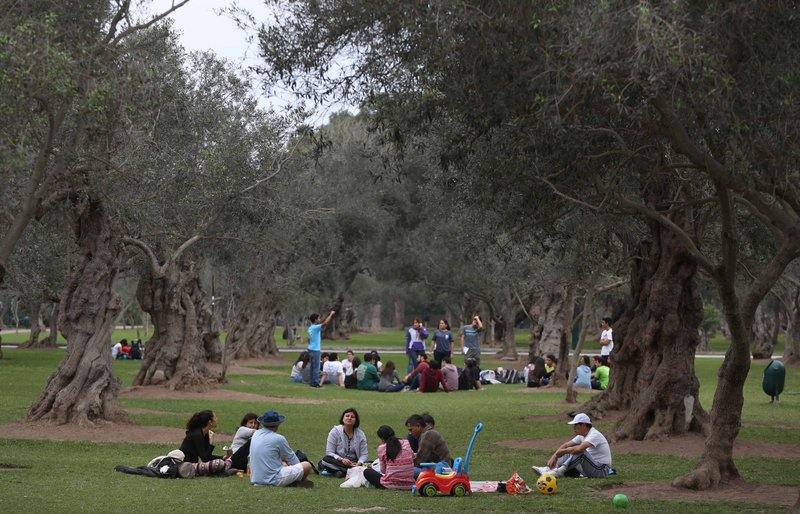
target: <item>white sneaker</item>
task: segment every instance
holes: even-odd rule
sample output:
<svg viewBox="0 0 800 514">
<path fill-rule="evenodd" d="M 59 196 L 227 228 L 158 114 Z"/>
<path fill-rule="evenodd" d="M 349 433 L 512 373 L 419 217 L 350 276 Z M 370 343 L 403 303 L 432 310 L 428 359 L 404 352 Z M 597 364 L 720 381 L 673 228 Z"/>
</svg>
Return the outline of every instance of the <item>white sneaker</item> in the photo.
<svg viewBox="0 0 800 514">
<path fill-rule="evenodd" d="M 551 473 L 551 472 L 550 468 L 546 466 L 540 467 L 535 466 L 531 466 L 531 468 L 536 474 L 540 476 L 547 473 Z"/>
<path fill-rule="evenodd" d="M 551 475 L 552 473 L 556 478 L 560 478 L 563 477 L 566 470 L 566 466 L 561 466 L 557 468 L 550 471 Z"/>
</svg>

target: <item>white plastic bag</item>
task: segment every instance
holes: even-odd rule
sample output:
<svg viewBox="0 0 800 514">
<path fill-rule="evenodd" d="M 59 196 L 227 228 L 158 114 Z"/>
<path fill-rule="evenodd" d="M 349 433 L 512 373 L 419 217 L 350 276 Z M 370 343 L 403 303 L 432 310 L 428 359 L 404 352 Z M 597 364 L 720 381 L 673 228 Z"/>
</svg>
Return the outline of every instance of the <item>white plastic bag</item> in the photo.
<svg viewBox="0 0 800 514">
<path fill-rule="evenodd" d="M 340 488 L 357 488 L 362 486 L 365 482 L 364 473 L 365 467 L 361 466 L 357 466 L 348 469 L 345 481 L 341 485 L 340 483 Z"/>
</svg>

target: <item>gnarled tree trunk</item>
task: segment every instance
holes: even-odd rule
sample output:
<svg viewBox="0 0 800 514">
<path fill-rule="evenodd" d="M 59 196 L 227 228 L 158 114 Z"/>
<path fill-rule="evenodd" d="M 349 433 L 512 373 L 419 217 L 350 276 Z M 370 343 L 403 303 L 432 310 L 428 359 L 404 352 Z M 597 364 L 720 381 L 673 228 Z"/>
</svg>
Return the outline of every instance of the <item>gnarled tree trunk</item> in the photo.
<svg viewBox="0 0 800 514">
<path fill-rule="evenodd" d="M 214 312 L 211 297 L 203 296 L 197 307 L 198 317 L 198 322 L 203 343 L 204 357 L 207 362 L 222 363 L 222 347 L 219 337 L 221 332 L 220 323 Z"/>
<path fill-rule="evenodd" d="M 206 353 L 200 327 L 199 311 L 205 296 L 200 286 L 198 270 L 189 259 L 181 259 L 157 273 L 150 272 L 142 278 L 137 288 L 137 298 L 142 309 L 152 317 L 155 333 L 147 343 L 144 361 L 132 385 L 167 385 L 170 389 L 204 391 L 217 380 L 206 366 Z"/>
<path fill-rule="evenodd" d="M 727 323 L 731 334 L 731 344 L 718 374 L 718 382 L 712 406 L 710 428 L 703 453 L 692 472 L 673 481 L 674 486 L 705 490 L 741 478 L 733 460 L 733 445 L 741 427 L 741 414 L 744 401 L 743 387 L 751 365 L 751 359 L 748 351 L 749 345 L 750 329 L 740 315 L 739 301 L 736 295 L 735 285 L 719 288 Z"/>
<path fill-rule="evenodd" d="M 273 293 L 262 287 L 254 287 L 247 299 L 240 303 L 241 308 L 229 332 L 226 342 L 226 356 L 228 360 L 234 359 L 263 358 L 269 356 L 277 356 L 279 352 L 274 336 L 277 318 L 280 313 L 280 309 Z"/>
<path fill-rule="evenodd" d="M 614 325 L 614 347 L 609 385 L 606 391 L 587 402 L 582 409 L 600 420 L 608 409 L 628 412 L 614 427 L 612 435 L 616 439 L 655 439 L 689 431 L 706 432 L 709 418 L 698 401 L 699 382 L 694 371 L 695 350 L 699 342 L 698 329 L 703 317 L 702 301 L 695 285 L 696 264 L 690 259 L 679 239 L 656 223 L 649 223 L 653 241 L 642 243 L 632 271 L 632 305 Z"/>
<path fill-rule="evenodd" d="M 504 296 L 500 314 L 497 318 L 501 318 L 503 327 L 502 332 L 502 337 L 500 340 L 502 344 L 502 349 L 497 353 L 497 357 L 507 360 L 517 361 L 519 356 L 516 346 L 514 322 L 516 318 L 517 311 L 519 310 L 519 305 L 513 290 L 509 288 Z"/>
<path fill-rule="evenodd" d="M 778 315 L 774 309 L 762 304 L 757 310 L 752 329 L 753 336 L 752 341 L 752 355 L 754 359 L 770 359 L 777 343 L 777 338 L 780 325 Z"/>
<path fill-rule="evenodd" d="M 42 304 L 37 300 L 33 300 L 31 303 L 31 327 L 30 336 L 27 342 L 21 346 L 21 348 L 30 349 L 36 349 L 53 348 L 57 345 L 55 344 L 56 338 L 52 337 L 52 327 L 51 330 L 51 335 L 40 340 L 39 337 L 42 331 L 41 314 L 41 308 Z M 51 327 L 56 324 L 51 320 Z"/>
<path fill-rule="evenodd" d="M 380 332 L 382 329 L 382 323 L 381 316 L 382 306 L 379 302 L 378 304 L 373 304 L 370 309 L 369 320 L 368 327 L 369 325 L 369 331 L 374 332 Z"/>
<path fill-rule="evenodd" d="M 28 421 L 44 420 L 59 424 L 72 423 L 83 425 L 92 425 L 99 422 L 127 420 L 127 416 L 117 405 L 117 397 L 120 387 L 120 381 L 113 371 L 110 348 L 113 320 L 121 304 L 115 290 L 118 271 L 118 242 L 109 216 L 100 200 L 91 199 L 80 205 L 75 226 L 79 255 L 74 269 L 62 293 L 59 325 L 68 342 L 66 354 L 57 371 L 51 374 L 43 391 L 28 412 Z"/>
<path fill-rule="evenodd" d="M 550 291 L 537 299 L 529 308 L 529 315 L 531 322 L 529 345 L 529 358 L 551 354 L 558 356 L 564 342 L 567 338 L 567 328 L 564 323 L 567 311 L 571 312 L 572 306 L 567 304 L 567 299 L 564 291 Z"/>
<path fill-rule="evenodd" d="M 786 347 L 784 354 L 784 359 L 785 364 L 797 364 L 800 360 L 800 297 L 795 294 L 789 307 L 787 314 Z"/>
</svg>

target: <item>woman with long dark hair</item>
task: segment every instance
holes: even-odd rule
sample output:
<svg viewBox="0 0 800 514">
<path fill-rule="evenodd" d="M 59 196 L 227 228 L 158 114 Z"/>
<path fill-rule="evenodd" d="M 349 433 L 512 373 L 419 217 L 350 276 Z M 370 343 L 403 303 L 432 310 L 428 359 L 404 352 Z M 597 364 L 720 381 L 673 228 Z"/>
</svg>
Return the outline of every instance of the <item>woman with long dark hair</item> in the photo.
<svg viewBox="0 0 800 514">
<path fill-rule="evenodd" d="M 373 486 L 380 489 L 395 489 L 408 490 L 415 484 L 413 461 L 414 456 L 408 441 L 398 439 L 390 426 L 384 425 L 378 429 L 377 434 L 383 443 L 377 448 L 380 467 L 380 472 L 370 468 L 365 469 L 364 478 Z"/>
<path fill-rule="evenodd" d="M 534 356 L 528 366 L 527 377 L 527 387 L 538 387 L 545 386 L 548 382 L 546 378 L 546 371 L 544 358 Z"/>
<path fill-rule="evenodd" d="M 405 386 L 398 374 L 395 363 L 390 359 L 385 365 L 383 370 L 380 374 L 381 379 L 378 385 L 378 390 L 382 392 L 396 392 L 402 390 Z"/>
<path fill-rule="evenodd" d="M 186 427 L 186 434 L 180 448 L 184 455 L 184 463 L 195 463 L 193 475 L 201 476 L 219 473 L 227 473 L 231 467 L 231 459 L 213 455 L 214 445 L 214 434 L 213 430 L 217 425 L 217 418 L 214 412 L 210 410 L 205 410 L 193 414 L 188 421 Z"/>
<path fill-rule="evenodd" d="M 252 437 L 259 427 L 258 419 L 258 413 L 246 413 L 242 420 L 240 426 L 235 434 L 230 448 L 232 467 L 241 470 L 245 470 L 247 466 L 250 450 L 250 446 Z"/>
</svg>

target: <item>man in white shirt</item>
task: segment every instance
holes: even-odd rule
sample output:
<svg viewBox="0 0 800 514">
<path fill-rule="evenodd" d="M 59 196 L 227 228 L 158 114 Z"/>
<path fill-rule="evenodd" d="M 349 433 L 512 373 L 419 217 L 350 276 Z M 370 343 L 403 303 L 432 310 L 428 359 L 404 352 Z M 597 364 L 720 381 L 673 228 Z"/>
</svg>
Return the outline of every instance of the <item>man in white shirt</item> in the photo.
<svg viewBox="0 0 800 514">
<path fill-rule="evenodd" d="M 612 319 L 608 317 L 602 318 L 601 327 L 603 330 L 601 334 L 600 340 L 601 348 L 601 356 L 609 356 L 614 347 L 613 336 L 613 330 L 611 326 Z"/>
<path fill-rule="evenodd" d="M 354 356 L 353 350 L 348 350 L 346 354 L 346 359 L 342 360 L 342 365 L 345 375 L 346 376 L 350 376 L 354 371 L 352 363 Z"/>
<path fill-rule="evenodd" d="M 120 354 L 122 345 L 122 341 L 126 341 L 124 339 L 121 341 L 116 343 L 112 348 L 112 360 L 116 360 Z"/>
<path fill-rule="evenodd" d="M 342 387 L 344 387 L 344 373 L 342 363 L 338 361 L 338 355 L 336 352 L 328 353 L 328 360 L 323 365 L 321 378 L 319 384 L 328 383 L 337 384 Z"/>
<path fill-rule="evenodd" d="M 560 446 L 549 459 L 546 467 L 531 466 L 533 470 L 540 475 L 550 473 L 559 478 L 565 476 L 582 476 L 594 478 L 604 478 L 608 476 L 612 463 L 610 448 L 606 439 L 597 429 L 593 428 L 589 416 L 584 413 L 578 413 L 568 424 L 572 425 L 575 436 Z"/>
</svg>

